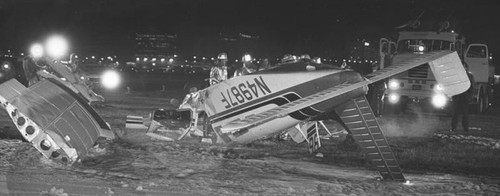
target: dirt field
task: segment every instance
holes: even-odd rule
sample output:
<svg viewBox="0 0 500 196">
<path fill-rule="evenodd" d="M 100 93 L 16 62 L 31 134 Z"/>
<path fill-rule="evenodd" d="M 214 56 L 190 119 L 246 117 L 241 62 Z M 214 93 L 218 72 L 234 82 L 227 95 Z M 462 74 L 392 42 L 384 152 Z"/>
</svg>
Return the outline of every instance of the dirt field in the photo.
<svg viewBox="0 0 500 196">
<path fill-rule="evenodd" d="M 377 181 L 378 174 L 364 158 L 363 154 L 355 144 L 344 144 L 342 138 L 333 138 L 322 141 L 323 146 L 320 150 L 323 156 L 308 153 L 306 144 L 296 144 L 290 141 L 263 140 L 250 145 L 231 147 L 201 143 L 192 138 L 177 142 L 164 142 L 152 140 L 140 132 L 125 132 L 125 118 L 127 114 L 143 115 L 156 108 L 171 107 L 170 98 L 182 98 L 182 90 L 151 93 L 106 94 L 107 103 L 96 106 L 97 111 L 109 122 L 120 138 L 115 141 L 100 141 L 98 146 L 93 149 L 93 154 L 70 168 L 57 165 L 45 159 L 30 144 L 14 140 L 0 139 L 0 194 L 27 195 L 178 195 L 420 195 L 424 194 L 447 195 L 493 195 L 500 194 L 499 149 L 480 138 L 491 138 L 493 143 L 499 139 L 500 116 L 472 116 L 472 125 L 483 129 L 470 133 L 446 133 L 449 123 L 449 117 L 408 115 L 404 116 L 386 116 L 379 119 L 410 184 Z M 436 134 L 458 137 L 456 139 L 443 137 Z M 336 125 L 332 122 L 326 122 L 330 128 Z"/>
</svg>

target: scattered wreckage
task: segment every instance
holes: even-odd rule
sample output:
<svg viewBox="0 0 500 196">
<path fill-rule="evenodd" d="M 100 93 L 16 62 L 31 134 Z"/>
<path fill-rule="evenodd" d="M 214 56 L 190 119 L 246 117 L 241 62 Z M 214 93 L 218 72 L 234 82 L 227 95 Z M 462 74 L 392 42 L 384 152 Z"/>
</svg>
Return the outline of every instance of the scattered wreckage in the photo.
<svg viewBox="0 0 500 196">
<path fill-rule="evenodd" d="M 103 97 L 95 93 L 87 86 L 82 75 L 76 72 L 76 65 L 74 61 L 65 62 L 41 54 L 42 46 L 35 45 L 30 56 L 22 58 L 6 57 L 0 57 L 1 65 L 9 65 L 9 74 L 2 75 L 0 86 L 0 106 L 5 109 L 9 117 L 24 139 L 29 142 L 46 157 L 66 164 L 70 165 L 89 153 L 89 149 L 94 145 L 97 139 L 101 137 L 111 139 L 115 137 L 110 127 L 90 105 L 90 102 L 103 101 Z"/>
</svg>

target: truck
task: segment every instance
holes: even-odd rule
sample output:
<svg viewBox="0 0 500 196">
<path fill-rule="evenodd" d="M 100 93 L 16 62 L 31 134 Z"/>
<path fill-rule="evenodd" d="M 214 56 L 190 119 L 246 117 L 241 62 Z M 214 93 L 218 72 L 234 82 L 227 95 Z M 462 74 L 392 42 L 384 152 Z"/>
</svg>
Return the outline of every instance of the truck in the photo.
<svg viewBox="0 0 500 196">
<path fill-rule="evenodd" d="M 475 80 L 473 98 L 470 104 L 474 105 L 472 108 L 476 113 L 485 113 L 491 105 L 494 92 L 494 67 L 491 63 L 491 55 L 486 44 L 475 43 L 466 45 L 465 37 L 453 31 L 401 31 L 398 35 L 397 41 L 394 42 L 384 38 L 380 39 L 380 68 L 390 66 L 394 62 L 408 57 L 412 55 L 420 55 L 428 52 L 440 50 L 448 50 L 457 52 L 462 62 L 473 76 Z M 410 104 L 416 104 L 421 111 L 428 112 L 449 112 L 451 97 L 447 97 L 441 93 L 442 87 L 436 81 L 432 73 L 428 64 L 424 64 L 385 80 L 386 87 L 382 101 L 385 112 L 403 112 L 408 109 Z"/>
</svg>

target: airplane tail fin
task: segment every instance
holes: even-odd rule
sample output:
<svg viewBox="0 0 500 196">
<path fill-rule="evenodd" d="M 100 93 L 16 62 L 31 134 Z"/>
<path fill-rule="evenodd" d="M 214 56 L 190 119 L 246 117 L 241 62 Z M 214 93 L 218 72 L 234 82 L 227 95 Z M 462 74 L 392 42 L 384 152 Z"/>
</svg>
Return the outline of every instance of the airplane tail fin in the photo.
<svg viewBox="0 0 500 196">
<path fill-rule="evenodd" d="M 75 163 L 79 156 L 84 156 L 88 154 L 90 149 L 99 137 L 104 137 L 110 139 L 114 139 L 114 134 L 109 126 L 85 100 L 65 85 L 56 80 L 50 78 L 41 81 L 27 88 L 14 79 L 8 81 L 0 85 L 0 106 L 7 110 L 9 116 L 22 136 L 46 157 L 69 164 Z"/>
</svg>

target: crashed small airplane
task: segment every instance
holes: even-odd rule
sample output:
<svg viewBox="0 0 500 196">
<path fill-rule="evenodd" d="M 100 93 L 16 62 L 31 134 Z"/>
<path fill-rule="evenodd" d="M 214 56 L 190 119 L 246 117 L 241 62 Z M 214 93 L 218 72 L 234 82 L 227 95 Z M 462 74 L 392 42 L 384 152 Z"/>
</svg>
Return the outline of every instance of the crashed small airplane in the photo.
<svg viewBox="0 0 500 196">
<path fill-rule="evenodd" d="M 152 137 L 169 141 L 181 139 L 187 134 L 201 135 L 211 132 L 215 133 L 217 143 L 234 144 L 245 144 L 260 139 L 279 134 L 292 127 L 299 130 L 309 145 L 310 151 L 317 150 L 320 146 L 317 122 L 326 119 L 332 119 L 338 122 L 350 133 L 366 154 L 368 158 L 384 179 L 390 180 L 405 181 L 404 176 L 365 96 L 368 85 L 424 64 L 429 64 L 436 79 L 444 88 L 443 93 L 449 97 L 466 91 L 471 85 L 457 53 L 449 51 L 435 51 L 424 54 L 418 54 L 410 55 L 391 66 L 370 74 L 363 78 L 356 71 L 340 69 L 334 66 L 318 63 L 308 60 L 300 60 L 288 63 L 284 63 L 267 70 L 232 78 L 198 91 L 194 91 L 187 95 L 180 109 L 188 112 L 174 112 L 170 110 L 157 110 L 147 117 L 133 116 L 127 116 L 126 129 L 147 129 L 147 134 Z M 183 125 L 187 126 L 184 130 Z"/>
</svg>

